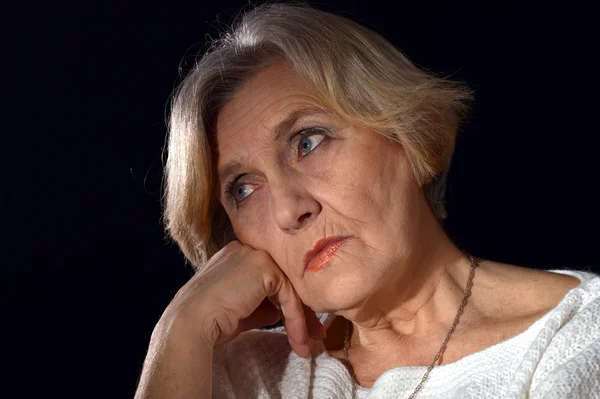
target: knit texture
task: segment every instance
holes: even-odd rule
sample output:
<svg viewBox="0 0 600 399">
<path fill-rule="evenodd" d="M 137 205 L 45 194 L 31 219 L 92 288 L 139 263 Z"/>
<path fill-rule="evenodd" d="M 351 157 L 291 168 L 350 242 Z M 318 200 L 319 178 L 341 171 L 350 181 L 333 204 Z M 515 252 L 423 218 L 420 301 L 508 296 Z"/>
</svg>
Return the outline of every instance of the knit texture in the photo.
<svg viewBox="0 0 600 399">
<path fill-rule="evenodd" d="M 579 286 L 569 291 L 556 307 L 535 322 L 525 332 L 454 362 L 434 368 L 418 395 L 418 399 L 435 398 L 528 398 L 534 399 L 600 398 L 600 276 L 586 272 L 552 270 L 558 273 L 573 275 L 582 281 Z M 301 358 L 291 350 L 283 328 L 272 330 L 254 330 L 246 332 L 215 351 L 213 365 L 213 398 L 350 398 L 352 387 L 351 377 L 343 364 L 328 354 L 321 341 L 311 341 L 312 359 Z M 370 388 L 358 387 L 357 398 L 407 398 L 422 379 L 426 367 L 399 367 L 384 372 Z M 326 327 L 330 326 L 335 314 L 317 314 Z"/>
</svg>

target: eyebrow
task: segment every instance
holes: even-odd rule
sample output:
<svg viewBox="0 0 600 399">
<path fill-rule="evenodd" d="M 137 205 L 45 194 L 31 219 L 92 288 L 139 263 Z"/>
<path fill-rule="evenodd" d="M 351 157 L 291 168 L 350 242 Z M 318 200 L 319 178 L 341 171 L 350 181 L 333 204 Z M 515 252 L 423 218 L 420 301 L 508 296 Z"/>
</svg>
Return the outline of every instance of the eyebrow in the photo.
<svg viewBox="0 0 600 399">
<path fill-rule="evenodd" d="M 321 115 L 329 115 L 326 111 L 320 108 L 314 107 L 309 107 L 303 108 L 291 112 L 274 128 L 274 141 L 280 141 L 297 122 L 301 118 L 320 114 Z M 228 176 L 243 168 L 242 162 L 234 160 L 229 162 L 219 169 L 218 175 L 219 177 L 219 181 L 223 182 Z"/>
</svg>

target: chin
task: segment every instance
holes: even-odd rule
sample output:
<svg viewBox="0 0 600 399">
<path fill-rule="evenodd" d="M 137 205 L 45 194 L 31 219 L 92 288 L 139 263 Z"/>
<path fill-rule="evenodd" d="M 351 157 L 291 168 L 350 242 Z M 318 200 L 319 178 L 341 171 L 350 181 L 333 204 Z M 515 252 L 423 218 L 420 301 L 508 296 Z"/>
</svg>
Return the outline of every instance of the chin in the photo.
<svg viewBox="0 0 600 399">
<path fill-rule="evenodd" d="M 337 313 L 344 310 L 358 307 L 363 302 L 375 292 L 374 287 L 372 290 L 372 282 L 357 273 L 343 273 L 345 274 L 322 283 L 319 287 L 314 287 L 314 292 L 309 291 L 305 302 L 313 311 L 323 313 Z"/>
</svg>

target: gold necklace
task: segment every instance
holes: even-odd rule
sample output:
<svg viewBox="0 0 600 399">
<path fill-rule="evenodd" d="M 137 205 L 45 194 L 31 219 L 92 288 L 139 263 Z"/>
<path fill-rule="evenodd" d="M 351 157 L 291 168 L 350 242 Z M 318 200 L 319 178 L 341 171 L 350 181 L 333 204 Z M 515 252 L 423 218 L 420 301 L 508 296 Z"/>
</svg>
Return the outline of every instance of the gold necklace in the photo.
<svg viewBox="0 0 600 399">
<path fill-rule="evenodd" d="M 427 378 L 444 351 L 457 325 L 467 303 L 467 301 L 472 285 L 474 274 L 474 270 L 478 263 L 473 256 L 467 255 L 471 262 L 469 274 L 466 286 L 463 293 L 463 297 L 457 313 L 445 339 L 430 365 L 429 365 L 420 382 L 412 393 L 408 399 L 414 399 L 417 394 L 421 389 Z M 356 399 L 357 383 L 351 364 L 348 357 L 348 352 L 351 330 L 350 328 L 352 324 L 351 322 L 346 322 L 346 331 L 344 343 L 344 357 L 346 365 L 350 373 L 352 381 L 352 399 Z"/>
</svg>

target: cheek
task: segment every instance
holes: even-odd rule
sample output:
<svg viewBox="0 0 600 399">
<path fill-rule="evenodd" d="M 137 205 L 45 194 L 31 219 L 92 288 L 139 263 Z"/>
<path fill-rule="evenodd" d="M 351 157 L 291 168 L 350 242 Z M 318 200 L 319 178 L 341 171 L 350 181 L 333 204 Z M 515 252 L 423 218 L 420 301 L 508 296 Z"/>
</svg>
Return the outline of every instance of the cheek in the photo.
<svg viewBox="0 0 600 399">
<path fill-rule="evenodd" d="M 421 220 L 421 202 L 420 189 L 412 175 L 412 170 L 406 159 L 396 158 L 397 162 L 384 165 L 385 169 L 393 172 L 388 172 L 378 186 L 375 201 L 379 206 L 381 229 L 378 237 L 385 246 L 391 250 L 396 258 L 406 258 L 416 244 Z"/>
<path fill-rule="evenodd" d="M 298 255 L 289 249 L 295 246 L 286 241 L 285 233 L 281 232 L 273 220 L 270 214 L 269 207 L 262 201 L 255 201 L 250 208 L 244 209 L 243 216 L 237 219 L 234 226 L 234 230 L 238 238 L 241 242 L 254 248 L 268 252 L 275 262 L 288 277 L 292 280 L 293 276 L 289 274 L 290 263 L 294 264 L 294 259 L 298 258 Z M 290 236 L 295 245 L 297 236 Z M 253 200 L 257 200 L 259 198 L 253 198 Z"/>
<path fill-rule="evenodd" d="M 398 242 L 392 244 L 390 240 L 405 242 L 399 247 L 410 246 L 409 242 L 419 222 L 420 205 L 419 198 L 419 188 L 412 176 L 412 171 L 402 149 L 382 139 L 371 142 L 363 142 L 355 146 L 342 158 L 337 158 L 336 167 L 327 178 L 330 189 L 330 199 L 334 203 L 333 208 L 360 228 L 361 233 L 371 246 L 387 252 L 392 248 L 397 248 Z"/>
<path fill-rule="evenodd" d="M 247 203 L 243 210 L 232 224 L 237 237 L 241 242 L 254 248 L 268 252 L 274 260 L 287 275 L 288 264 L 299 256 L 289 249 L 295 248 L 298 241 L 298 237 L 294 235 L 288 235 L 280 230 L 273 218 L 269 205 L 268 193 L 266 189 L 253 194 L 252 201 Z"/>
<path fill-rule="evenodd" d="M 243 209 L 240 208 L 236 217 L 232 219 L 232 224 L 237 237 L 243 243 L 251 246 L 256 249 L 261 249 L 269 252 L 266 246 L 268 229 L 270 219 L 267 208 L 262 202 L 263 198 L 258 197 L 266 197 L 262 191 L 251 194 L 257 198 L 249 198 L 247 203 L 243 203 Z"/>
<path fill-rule="evenodd" d="M 399 145 L 393 144 L 382 138 L 377 143 L 363 152 L 363 161 L 367 165 L 359 179 L 367 184 L 365 193 L 369 196 L 371 204 L 381 212 L 383 216 L 391 212 L 396 213 L 400 212 L 404 215 L 389 215 L 393 218 L 385 217 L 388 220 L 399 217 L 403 218 L 411 212 L 415 194 L 419 189 L 413 178 L 411 169 L 404 152 Z"/>
<path fill-rule="evenodd" d="M 373 217 L 373 213 L 380 213 L 389 209 L 395 198 L 400 179 L 398 167 L 398 154 L 388 149 L 382 149 L 380 145 L 359 141 L 331 156 L 336 161 L 321 175 L 324 181 L 332 199 L 352 214 Z"/>
</svg>

